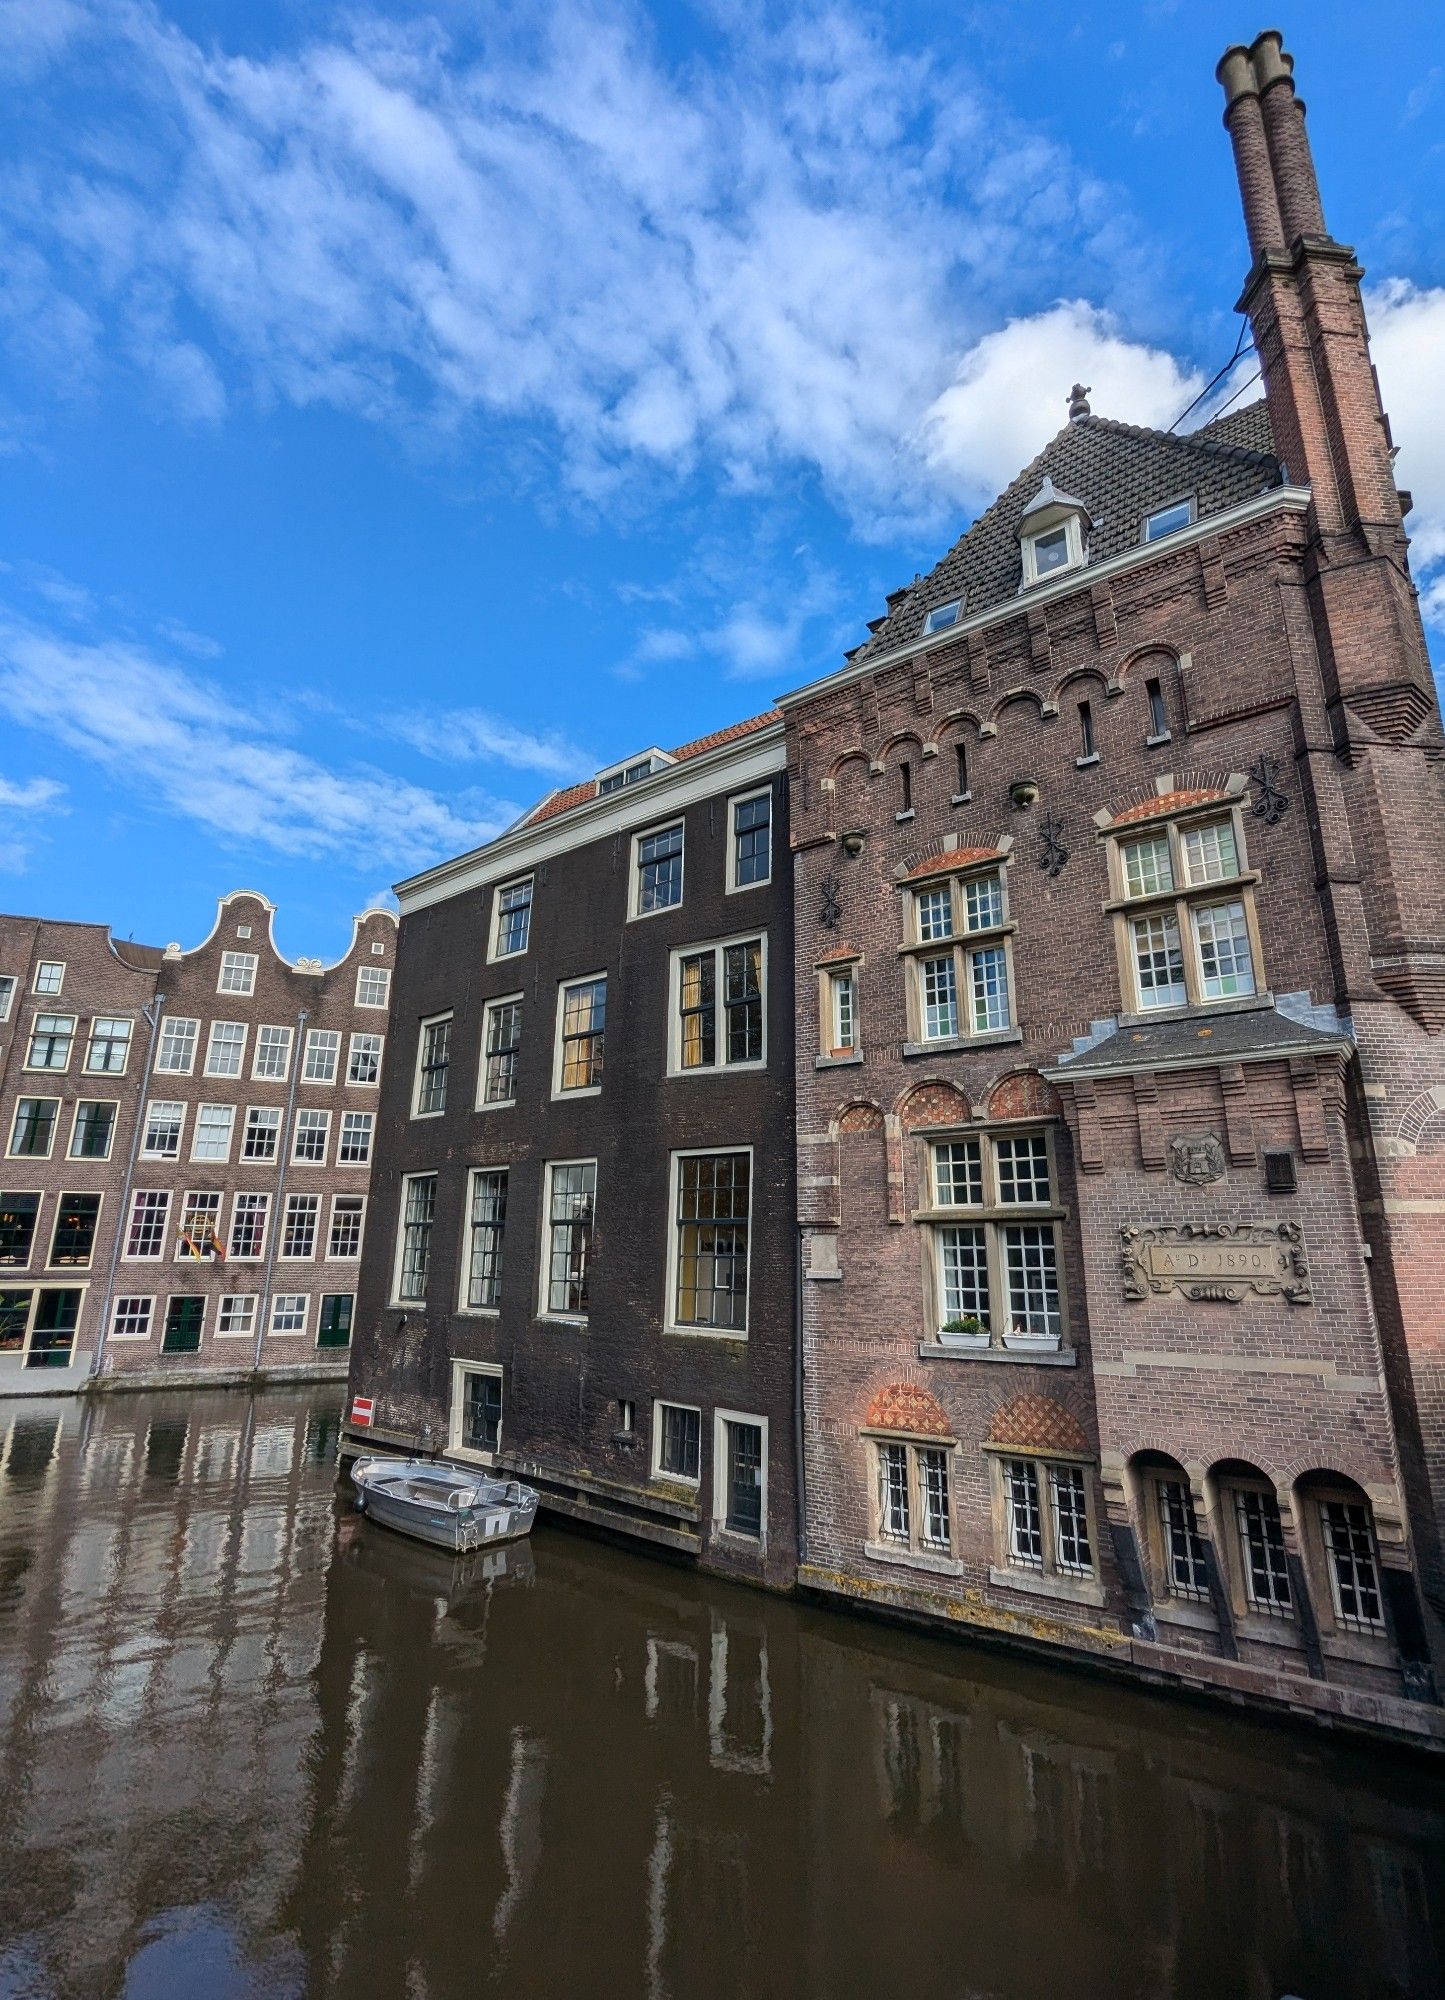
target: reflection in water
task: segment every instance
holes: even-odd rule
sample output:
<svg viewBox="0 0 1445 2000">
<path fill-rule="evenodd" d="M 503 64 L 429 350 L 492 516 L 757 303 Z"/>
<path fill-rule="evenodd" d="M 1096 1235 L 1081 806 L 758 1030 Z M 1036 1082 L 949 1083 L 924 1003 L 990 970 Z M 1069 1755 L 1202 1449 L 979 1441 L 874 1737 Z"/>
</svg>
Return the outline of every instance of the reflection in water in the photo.
<svg viewBox="0 0 1445 2000">
<path fill-rule="evenodd" d="M 545 1527 L 524 1545 L 454 1559 L 386 1534 L 352 1513 L 333 1482 L 336 1394 L 321 1389 L 259 1396 L 115 1396 L 97 1404 L 0 1405 L 0 2000 L 460 1999 L 464 1996 L 886 1995 L 1078 1996 L 1341 2000 L 1437 1994 L 1445 1961 L 1445 1780 L 1383 1753 L 1358 1752 L 754 1595 Z"/>
</svg>

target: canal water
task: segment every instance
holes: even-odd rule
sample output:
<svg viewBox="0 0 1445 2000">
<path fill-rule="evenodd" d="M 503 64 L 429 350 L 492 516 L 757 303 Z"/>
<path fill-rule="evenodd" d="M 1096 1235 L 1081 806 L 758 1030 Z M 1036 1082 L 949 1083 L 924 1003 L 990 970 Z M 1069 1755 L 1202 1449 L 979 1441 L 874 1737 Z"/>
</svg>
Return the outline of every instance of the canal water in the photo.
<svg viewBox="0 0 1445 2000">
<path fill-rule="evenodd" d="M 341 1400 L 334 1389 L 247 1397 L 208 1393 L 0 1406 L 0 1995 L 5 2000 L 251 2000 L 462 2000 L 462 1996 L 705 1996 L 1015 2000 L 1434 1996 L 1445 1990 L 1445 1781 L 1402 1758 L 1248 1722 L 738 1589 L 543 1525 L 526 1546 L 454 1565 L 357 1518 L 333 1480 Z"/>
</svg>

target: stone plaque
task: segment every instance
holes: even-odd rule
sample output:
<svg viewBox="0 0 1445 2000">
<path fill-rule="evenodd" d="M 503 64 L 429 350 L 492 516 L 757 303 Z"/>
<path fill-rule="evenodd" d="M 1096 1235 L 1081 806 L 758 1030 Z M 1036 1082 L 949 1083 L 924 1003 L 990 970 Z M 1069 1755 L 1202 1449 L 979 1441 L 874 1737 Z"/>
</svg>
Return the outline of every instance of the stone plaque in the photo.
<svg viewBox="0 0 1445 2000">
<path fill-rule="evenodd" d="M 1199 1186 L 1209 1185 L 1223 1178 L 1227 1169 L 1221 1140 L 1214 1133 L 1188 1133 L 1172 1136 L 1169 1142 L 1169 1158 L 1171 1174 L 1183 1184 Z"/>
<path fill-rule="evenodd" d="M 1135 1226 L 1121 1226 L 1121 1256 L 1125 1298 L 1139 1300 L 1176 1291 L 1193 1301 L 1237 1303 L 1247 1295 L 1283 1298 L 1292 1303 L 1309 1303 L 1311 1292 L 1301 1230 L 1297 1223 L 1232 1223 Z"/>
</svg>

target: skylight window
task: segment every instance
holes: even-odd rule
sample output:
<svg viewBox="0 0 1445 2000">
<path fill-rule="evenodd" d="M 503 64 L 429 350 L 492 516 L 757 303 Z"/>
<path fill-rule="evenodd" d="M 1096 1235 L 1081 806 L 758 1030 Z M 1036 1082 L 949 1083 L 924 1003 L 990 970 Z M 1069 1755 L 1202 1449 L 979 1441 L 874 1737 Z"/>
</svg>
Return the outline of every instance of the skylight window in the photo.
<svg viewBox="0 0 1445 2000">
<path fill-rule="evenodd" d="M 958 622 L 962 614 L 963 602 L 961 598 L 936 606 L 928 611 L 923 628 L 924 637 L 950 628 Z"/>
<path fill-rule="evenodd" d="M 1174 533 L 1192 524 L 1194 517 L 1194 504 L 1192 498 L 1187 498 L 1172 503 L 1149 514 L 1144 521 L 1144 541 L 1150 542 Z"/>
</svg>

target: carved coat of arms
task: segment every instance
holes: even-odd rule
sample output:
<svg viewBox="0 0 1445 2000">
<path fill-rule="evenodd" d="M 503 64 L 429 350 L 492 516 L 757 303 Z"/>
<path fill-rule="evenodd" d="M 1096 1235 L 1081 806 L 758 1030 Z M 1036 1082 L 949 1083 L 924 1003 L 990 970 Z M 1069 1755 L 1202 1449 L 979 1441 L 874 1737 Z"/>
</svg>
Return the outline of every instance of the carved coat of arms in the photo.
<svg viewBox="0 0 1445 2000">
<path fill-rule="evenodd" d="M 1176 1180 L 1190 1186 L 1205 1186 L 1222 1179 L 1226 1171 L 1225 1157 L 1220 1139 L 1212 1133 L 1188 1133 L 1173 1136 L 1169 1142 L 1170 1171 Z"/>
</svg>

